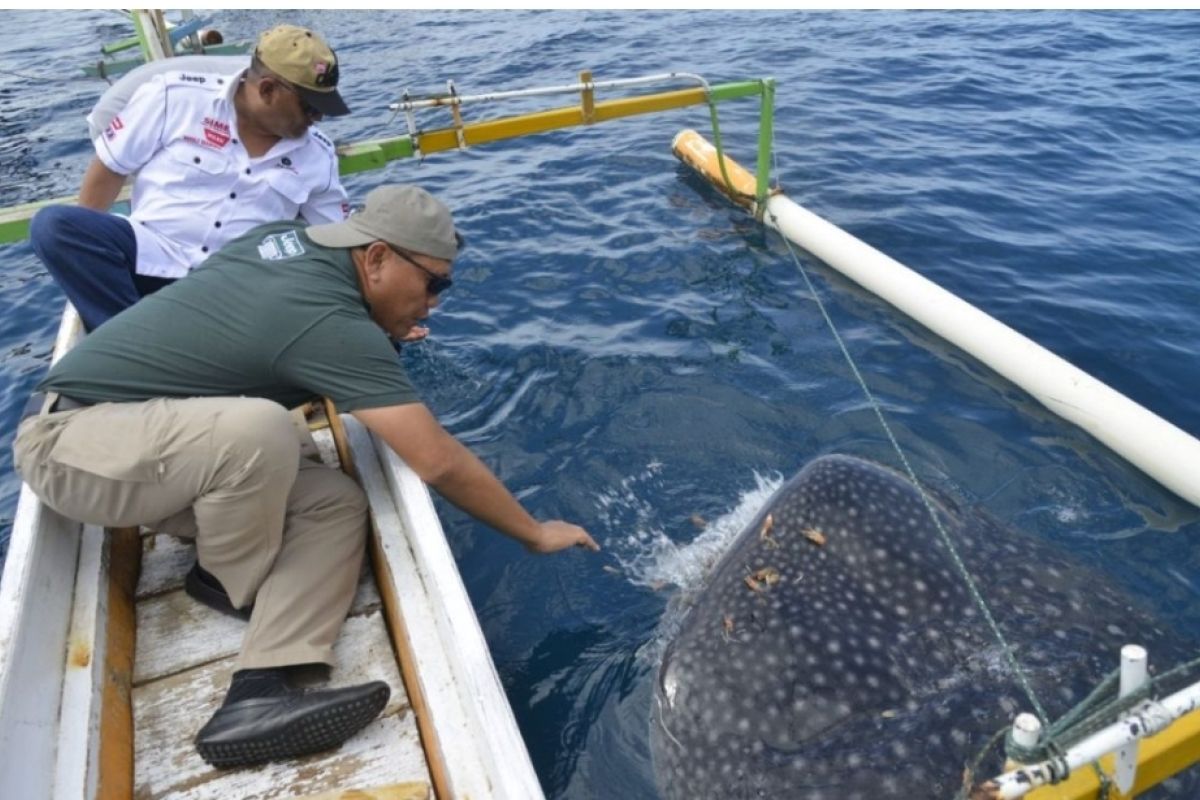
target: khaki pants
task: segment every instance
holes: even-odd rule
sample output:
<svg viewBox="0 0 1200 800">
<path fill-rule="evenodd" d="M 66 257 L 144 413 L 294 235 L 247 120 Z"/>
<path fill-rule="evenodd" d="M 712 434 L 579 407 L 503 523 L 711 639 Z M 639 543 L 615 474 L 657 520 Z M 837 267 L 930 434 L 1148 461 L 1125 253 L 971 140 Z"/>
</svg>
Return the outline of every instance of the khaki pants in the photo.
<svg viewBox="0 0 1200 800">
<path fill-rule="evenodd" d="M 30 418 L 21 424 L 14 446 L 15 469 L 49 507 L 71 519 L 110 527 L 145 526 L 195 541 L 199 563 L 222 583 L 235 606 L 256 603 L 237 664 L 237 669 L 331 662 L 332 647 L 353 599 L 366 543 L 366 499 L 357 485 L 342 473 L 301 457 L 302 440 L 312 440 L 297 430 L 288 411 L 272 401 L 249 398 L 195 398 L 100 405 Z"/>
</svg>

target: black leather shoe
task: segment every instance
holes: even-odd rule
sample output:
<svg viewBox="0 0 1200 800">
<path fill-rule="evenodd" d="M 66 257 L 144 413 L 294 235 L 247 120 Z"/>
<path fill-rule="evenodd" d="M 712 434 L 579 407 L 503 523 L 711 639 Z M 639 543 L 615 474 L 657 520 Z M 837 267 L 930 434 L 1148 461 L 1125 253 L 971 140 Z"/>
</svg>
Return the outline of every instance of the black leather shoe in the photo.
<svg viewBox="0 0 1200 800">
<path fill-rule="evenodd" d="M 288 759 L 337 747 L 377 717 L 386 704 L 391 692 L 386 682 L 375 681 L 351 687 L 310 691 L 290 690 L 285 694 L 269 697 L 255 697 L 223 705 L 196 736 L 195 743 L 202 758 L 215 767 L 235 767 Z"/>
<path fill-rule="evenodd" d="M 197 561 L 188 573 L 185 579 L 184 589 L 189 596 L 206 606 L 224 614 L 242 619 L 248 620 L 253 609 L 253 604 L 241 609 L 234 608 L 227 593 L 216 577 L 201 568 Z"/>
</svg>

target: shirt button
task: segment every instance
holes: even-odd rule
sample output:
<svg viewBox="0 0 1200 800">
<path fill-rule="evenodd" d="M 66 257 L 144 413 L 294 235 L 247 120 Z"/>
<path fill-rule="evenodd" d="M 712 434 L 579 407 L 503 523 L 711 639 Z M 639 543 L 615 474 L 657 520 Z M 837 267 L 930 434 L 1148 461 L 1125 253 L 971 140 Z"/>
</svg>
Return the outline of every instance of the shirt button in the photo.
<svg viewBox="0 0 1200 800">
<path fill-rule="evenodd" d="M 214 225 L 216 228 L 220 228 L 222 224 L 220 221 L 216 221 L 214 224 Z"/>
<path fill-rule="evenodd" d="M 198 157 L 194 157 L 194 163 L 199 164 L 201 163 L 201 159 Z"/>
<path fill-rule="evenodd" d="M 246 174 L 248 175 L 251 174 L 251 168 L 246 168 L 245 173 Z"/>
<path fill-rule="evenodd" d="M 230 199 L 236 199 L 237 195 L 236 192 L 231 192 L 230 195 Z"/>
<path fill-rule="evenodd" d="M 202 246 L 201 248 L 202 252 L 207 253 L 209 249 L 207 246 Z"/>
<path fill-rule="evenodd" d="M 233 144 L 237 144 L 239 143 L 238 139 L 234 138 L 233 137 L 232 142 Z"/>
<path fill-rule="evenodd" d="M 285 156 L 282 160 L 282 164 L 286 167 L 287 166 L 291 166 L 292 163 L 290 158 Z"/>
</svg>

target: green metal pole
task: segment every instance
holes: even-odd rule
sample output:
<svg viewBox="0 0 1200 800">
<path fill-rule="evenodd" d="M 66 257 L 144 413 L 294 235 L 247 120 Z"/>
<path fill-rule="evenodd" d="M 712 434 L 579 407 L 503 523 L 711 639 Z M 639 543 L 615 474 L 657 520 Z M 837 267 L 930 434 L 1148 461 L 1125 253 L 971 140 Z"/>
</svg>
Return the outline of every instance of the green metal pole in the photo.
<svg viewBox="0 0 1200 800">
<path fill-rule="evenodd" d="M 138 47 L 142 41 L 140 37 L 134 36 L 101 47 L 102 54 L 107 55 L 111 55 L 131 48 Z"/>
<path fill-rule="evenodd" d="M 775 82 L 773 78 L 762 79 L 762 92 L 756 177 L 756 198 L 755 213 L 757 220 L 762 221 L 769 185 L 769 178 L 773 132 L 773 104 L 775 89 Z"/>
<path fill-rule="evenodd" d="M 154 59 L 147 38 L 149 34 L 145 29 L 141 15 L 133 11 L 131 15 L 136 34 L 136 42 L 142 53 L 145 63 Z"/>
</svg>

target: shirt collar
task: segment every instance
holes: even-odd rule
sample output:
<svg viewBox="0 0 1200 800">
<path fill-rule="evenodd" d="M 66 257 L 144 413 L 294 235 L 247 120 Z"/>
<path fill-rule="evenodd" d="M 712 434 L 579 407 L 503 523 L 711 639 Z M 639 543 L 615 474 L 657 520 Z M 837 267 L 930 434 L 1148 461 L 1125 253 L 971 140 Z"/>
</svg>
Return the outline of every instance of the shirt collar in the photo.
<svg viewBox="0 0 1200 800">
<path fill-rule="evenodd" d="M 228 84 L 225 93 L 219 97 L 219 101 L 229 105 L 232 114 L 234 100 L 234 96 L 238 88 L 248 71 L 248 67 L 230 75 L 224 77 Z"/>
</svg>

